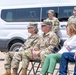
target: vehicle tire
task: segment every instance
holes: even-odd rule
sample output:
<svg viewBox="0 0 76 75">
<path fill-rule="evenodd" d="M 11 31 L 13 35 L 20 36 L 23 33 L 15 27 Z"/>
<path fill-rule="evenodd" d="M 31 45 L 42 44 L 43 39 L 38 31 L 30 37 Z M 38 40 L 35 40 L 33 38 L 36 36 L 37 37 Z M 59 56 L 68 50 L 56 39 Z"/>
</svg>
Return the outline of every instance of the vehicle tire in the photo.
<svg viewBox="0 0 76 75">
<path fill-rule="evenodd" d="M 22 45 L 23 44 L 18 42 L 13 44 L 12 44 L 10 48 L 10 51 L 16 51 L 17 52 Z"/>
</svg>

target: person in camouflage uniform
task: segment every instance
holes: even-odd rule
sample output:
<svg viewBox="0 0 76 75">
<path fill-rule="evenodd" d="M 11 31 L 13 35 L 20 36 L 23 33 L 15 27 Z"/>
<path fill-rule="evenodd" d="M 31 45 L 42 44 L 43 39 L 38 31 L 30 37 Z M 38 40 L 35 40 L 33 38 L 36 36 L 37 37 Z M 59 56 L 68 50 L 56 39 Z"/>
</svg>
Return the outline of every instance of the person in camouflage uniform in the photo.
<svg viewBox="0 0 76 75">
<path fill-rule="evenodd" d="M 54 31 L 56 33 L 59 27 L 59 22 L 58 17 L 57 19 L 54 15 L 54 10 L 49 10 L 48 13 L 48 18 L 45 20 L 51 20 L 53 22 L 52 31 Z"/>
<path fill-rule="evenodd" d="M 75 22 L 76 22 L 76 7 L 74 7 L 73 11 L 73 15 L 69 17 L 68 22 L 68 23 Z"/>
<path fill-rule="evenodd" d="M 57 35 L 53 32 L 51 30 L 52 26 L 52 22 L 47 20 L 44 20 L 42 23 L 41 29 L 42 27 L 43 34 L 38 42 L 38 45 L 37 45 L 32 48 L 30 49 L 32 50 L 26 50 L 23 52 L 19 52 L 19 55 L 15 54 L 13 58 L 12 65 L 13 72 L 14 73 L 11 74 L 16 75 L 18 74 L 14 74 L 15 70 L 16 71 L 16 73 L 18 68 L 17 63 L 18 65 L 21 59 L 22 56 L 22 70 L 21 75 L 27 75 L 27 70 L 30 60 L 39 59 L 41 60 L 41 63 L 42 65 L 45 59 L 46 55 L 54 52 L 53 48 L 57 45 L 58 45 L 59 41 L 59 39 Z"/>
<path fill-rule="evenodd" d="M 30 37 L 28 37 L 24 44 L 20 47 L 19 52 L 21 52 L 26 50 L 30 50 L 32 46 L 33 48 L 34 44 L 36 46 L 38 41 L 39 41 L 40 36 L 36 33 L 38 32 L 37 23 L 33 22 L 32 22 L 30 24 L 29 22 L 28 28 L 28 32 L 31 34 Z M 7 54 L 6 52 L 5 60 L 5 64 L 4 64 L 6 72 L 4 75 L 11 75 L 11 65 L 13 57 L 15 53 L 19 53 L 17 52 L 8 52 Z M 21 59 L 20 58 L 20 60 L 21 60 Z"/>
</svg>

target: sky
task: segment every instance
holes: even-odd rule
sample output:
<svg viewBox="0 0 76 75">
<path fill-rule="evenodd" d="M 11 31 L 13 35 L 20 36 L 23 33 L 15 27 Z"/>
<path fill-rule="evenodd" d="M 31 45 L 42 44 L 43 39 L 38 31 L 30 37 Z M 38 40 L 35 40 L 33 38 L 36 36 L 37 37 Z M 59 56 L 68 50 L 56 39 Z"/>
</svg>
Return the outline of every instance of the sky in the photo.
<svg viewBox="0 0 76 75">
<path fill-rule="evenodd" d="M 66 3 L 70 2 L 68 3 L 72 2 L 76 2 L 76 0 L 0 0 L 0 6 L 4 6 L 17 5 L 26 5 L 39 4 L 44 4 L 48 3 L 46 4 L 51 3 L 63 3 L 61 2 Z"/>
</svg>

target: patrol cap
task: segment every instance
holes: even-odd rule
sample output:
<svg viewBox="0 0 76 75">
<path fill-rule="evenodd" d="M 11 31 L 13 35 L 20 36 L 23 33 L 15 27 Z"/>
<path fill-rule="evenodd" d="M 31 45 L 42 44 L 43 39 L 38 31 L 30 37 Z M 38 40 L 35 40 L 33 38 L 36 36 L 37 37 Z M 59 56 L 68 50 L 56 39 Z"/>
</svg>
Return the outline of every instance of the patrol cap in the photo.
<svg viewBox="0 0 76 75">
<path fill-rule="evenodd" d="M 76 10 L 76 7 L 74 7 L 74 10 Z"/>
<path fill-rule="evenodd" d="M 53 13 L 54 15 L 54 10 L 48 10 L 48 13 Z"/>
<path fill-rule="evenodd" d="M 52 21 L 50 20 L 44 20 L 41 25 L 43 26 L 46 25 L 52 26 Z"/>
<path fill-rule="evenodd" d="M 36 29 L 38 24 L 35 22 L 30 22 L 27 28 L 31 28 L 31 27 Z"/>
</svg>

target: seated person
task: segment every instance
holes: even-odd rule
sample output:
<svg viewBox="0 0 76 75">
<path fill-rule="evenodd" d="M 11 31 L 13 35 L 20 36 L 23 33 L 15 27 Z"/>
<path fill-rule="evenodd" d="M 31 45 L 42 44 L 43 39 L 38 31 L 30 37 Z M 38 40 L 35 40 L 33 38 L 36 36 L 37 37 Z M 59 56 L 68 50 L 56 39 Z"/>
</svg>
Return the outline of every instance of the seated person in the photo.
<svg viewBox="0 0 76 75">
<path fill-rule="evenodd" d="M 69 35 L 69 38 L 65 41 L 63 46 L 61 50 L 57 53 L 55 54 L 51 54 L 47 55 L 42 68 L 41 73 L 40 71 L 41 75 L 47 74 L 46 73 L 48 72 L 49 75 L 53 75 L 54 70 L 57 62 L 58 63 L 59 63 L 61 58 L 62 53 L 67 52 L 75 52 L 76 50 L 76 46 L 75 48 L 76 44 L 76 41 L 75 43 L 76 39 L 76 23 L 68 23 L 66 27 L 67 35 Z M 62 67 L 62 69 L 63 69 L 63 68 Z M 65 74 L 64 73 L 64 75 L 65 75 Z"/>
<path fill-rule="evenodd" d="M 33 46 L 34 44 L 36 46 L 37 45 L 39 40 L 40 40 L 40 36 L 36 33 L 38 33 L 38 29 L 37 26 L 38 24 L 34 22 L 33 22 L 29 23 L 29 24 L 27 29 L 29 34 L 30 33 L 31 34 L 27 39 L 24 44 L 20 47 L 19 52 L 21 52 L 29 49 L 30 50 Z M 4 74 L 5 75 L 11 75 L 11 65 L 13 57 L 15 53 L 19 53 L 17 52 L 7 52 L 5 56 L 5 62 L 4 66 L 6 71 Z M 17 64 L 17 66 L 18 66 L 18 65 Z"/>
</svg>

